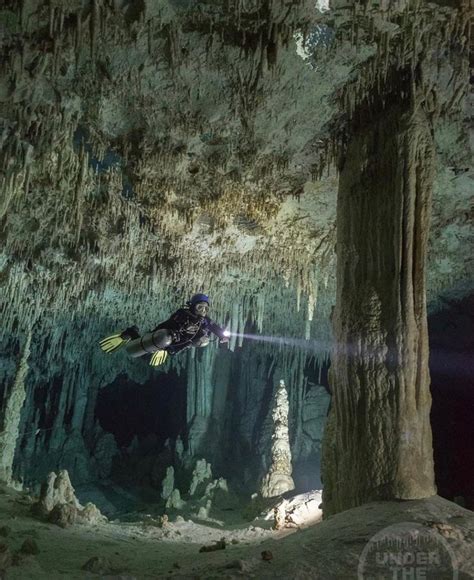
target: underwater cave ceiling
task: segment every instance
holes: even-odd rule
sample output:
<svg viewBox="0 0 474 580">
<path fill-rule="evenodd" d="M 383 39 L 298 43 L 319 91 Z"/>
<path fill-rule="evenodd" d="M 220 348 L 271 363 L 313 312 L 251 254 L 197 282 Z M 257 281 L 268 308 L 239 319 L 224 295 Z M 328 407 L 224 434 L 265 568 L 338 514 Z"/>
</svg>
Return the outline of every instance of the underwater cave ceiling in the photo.
<svg viewBox="0 0 474 580">
<path fill-rule="evenodd" d="M 180 1 L 22 0 L 1 3 L 2 71 L 0 82 L 2 253 L 0 259 L 2 341 L 10 345 L 33 330 L 34 355 L 45 352 L 48 365 L 35 369 L 45 380 L 69 367 L 94 374 L 102 385 L 125 369 L 132 376 L 140 371 L 130 363 L 111 364 L 92 352 L 100 336 L 133 323 L 147 329 L 166 316 L 193 291 L 204 290 L 213 298 L 212 316 L 242 333 L 248 322 L 264 335 L 318 339 L 323 357 L 329 349 L 329 315 L 335 295 L 335 234 L 338 157 L 343 151 L 352 111 L 395 66 L 400 70 L 426 52 L 423 84 L 430 103 L 438 152 L 428 273 L 429 299 L 435 302 L 441 293 L 466 288 L 470 270 L 469 227 L 472 182 L 469 172 L 469 120 L 473 112 L 465 103 L 467 62 L 443 57 L 468 42 L 463 11 L 432 3 L 416 3 L 407 19 L 404 2 L 333 2 L 330 10 L 319 10 L 313 1 L 280 0 Z M 11 377 L 12 365 L 5 361 L 1 374 Z"/>
</svg>

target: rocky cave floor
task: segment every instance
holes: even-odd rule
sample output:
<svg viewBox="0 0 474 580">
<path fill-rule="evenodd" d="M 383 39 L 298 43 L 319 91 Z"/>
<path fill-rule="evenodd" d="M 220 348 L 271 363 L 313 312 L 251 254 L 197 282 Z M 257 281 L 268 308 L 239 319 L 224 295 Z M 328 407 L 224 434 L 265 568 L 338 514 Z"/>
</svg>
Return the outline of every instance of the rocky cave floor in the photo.
<svg viewBox="0 0 474 580">
<path fill-rule="evenodd" d="M 433 542 L 440 541 L 450 547 L 457 560 L 460 580 L 474 577 L 474 513 L 437 496 L 429 499 L 401 502 L 376 502 L 352 509 L 306 528 L 271 530 L 271 523 L 260 518 L 250 523 L 236 523 L 236 516 L 229 516 L 224 525 L 203 524 L 188 519 L 178 522 L 172 516 L 168 525 L 161 526 L 156 518 L 142 516 L 131 522 L 129 516 L 97 525 L 76 525 L 65 528 L 36 519 L 31 514 L 32 496 L 3 486 L 0 490 L 0 553 L 0 577 L 14 580 L 91 578 L 152 579 L 168 577 L 186 579 L 254 578 L 337 579 L 356 578 L 360 557 L 371 538 L 389 525 L 411 521 L 426 530 Z M 209 552 L 200 552 L 201 547 L 215 544 L 225 538 L 225 548 Z"/>
</svg>

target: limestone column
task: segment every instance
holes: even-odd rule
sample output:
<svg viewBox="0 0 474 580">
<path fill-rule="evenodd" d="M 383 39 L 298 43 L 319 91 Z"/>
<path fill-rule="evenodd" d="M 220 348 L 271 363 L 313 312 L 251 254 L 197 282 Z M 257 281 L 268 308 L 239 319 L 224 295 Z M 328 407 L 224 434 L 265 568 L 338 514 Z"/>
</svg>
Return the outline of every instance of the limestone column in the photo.
<svg viewBox="0 0 474 580">
<path fill-rule="evenodd" d="M 338 199 L 337 234 L 337 297 L 333 318 L 334 340 L 331 375 L 333 402 L 323 443 L 324 514 L 328 515 L 374 500 L 423 498 L 435 494 L 431 431 L 429 418 L 431 403 L 429 387 L 428 346 L 425 289 L 425 268 L 433 171 L 434 146 L 428 120 L 420 108 L 400 98 L 378 113 L 359 117 L 362 121 L 354 128 L 341 169 Z"/>
<path fill-rule="evenodd" d="M 25 380 L 29 369 L 28 364 L 32 335 L 31 330 L 28 330 L 12 388 L 5 394 L 0 414 L 0 481 L 11 483 L 14 456 L 19 434 L 19 428 L 22 408 L 26 397 Z"/>
</svg>

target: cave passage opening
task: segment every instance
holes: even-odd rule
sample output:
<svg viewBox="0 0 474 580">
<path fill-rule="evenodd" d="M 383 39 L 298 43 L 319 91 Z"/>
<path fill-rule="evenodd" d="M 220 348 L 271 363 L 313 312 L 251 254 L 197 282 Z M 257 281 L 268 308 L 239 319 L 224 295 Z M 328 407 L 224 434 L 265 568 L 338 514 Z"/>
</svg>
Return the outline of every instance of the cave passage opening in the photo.
<svg viewBox="0 0 474 580">
<path fill-rule="evenodd" d="M 162 449 L 167 439 L 176 439 L 180 434 L 183 438 L 186 425 L 186 384 L 185 379 L 172 370 L 166 373 L 157 373 L 156 377 L 142 384 L 132 381 L 128 376 L 123 374 L 119 376 L 110 384 L 99 390 L 95 413 L 100 425 L 104 430 L 113 434 L 119 447 L 122 448 L 130 446 L 136 437 L 139 443 L 151 438 L 155 439 L 157 449 Z"/>
<path fill-rule="evenodd" d="M 474 423 L 472 419 L 474 415 L 474 340 L 472 332 L 472 322 L 474 318 L 474 294 L 461 300 L 447 302 L 441 310 L 428 317 L 430 340 L 430 368 L 432 401 L 431 420 L 435 466 L 435 477 L 439 495 L 474 511 L 474 446 Z"/>
</svg>

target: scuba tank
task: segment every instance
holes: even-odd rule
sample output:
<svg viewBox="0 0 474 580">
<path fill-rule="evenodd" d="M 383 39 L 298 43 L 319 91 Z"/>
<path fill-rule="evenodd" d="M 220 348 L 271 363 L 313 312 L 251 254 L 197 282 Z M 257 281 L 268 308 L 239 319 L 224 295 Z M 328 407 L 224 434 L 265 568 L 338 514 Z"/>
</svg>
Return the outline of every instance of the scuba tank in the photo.
<svg viewBox="0 0 474 580">
<path fill-rule="evenodd" d="M 160 329 L 146 333 L 143 336 L 131 341 L 126 344 L 125 348 L 128 354 L 134 358 L 142 356 L 148 353 L 153 353 L 159 350 L 162 350 L 170 346 L 173 340 L 173 336 L 169 330 L 165 329 Z"/>
</svg>

